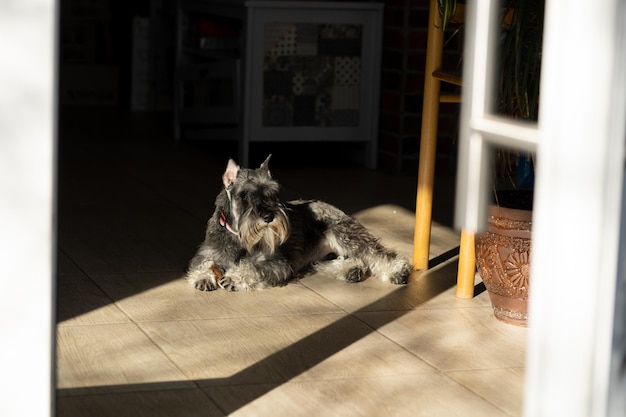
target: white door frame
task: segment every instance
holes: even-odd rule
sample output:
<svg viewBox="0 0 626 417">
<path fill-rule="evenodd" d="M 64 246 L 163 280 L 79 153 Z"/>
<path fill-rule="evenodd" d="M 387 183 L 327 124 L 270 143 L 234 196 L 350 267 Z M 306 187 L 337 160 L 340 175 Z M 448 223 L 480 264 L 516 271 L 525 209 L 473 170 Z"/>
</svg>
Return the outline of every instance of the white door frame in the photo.
<svg viewBox="0 0 626 417">
<path fill-rule="evenodd" d="M 57 22 L 57 2 L 53 0 L 19 0 L 0 5 L 0 50 L 2 57 L 0 68 L 0 169 L 0 316 L 0 367 L 2 378 L 0 400 L 0 415 L 4 417 L 31 416 L 48 416 L 54 413 L 54 291 L 53 278 L 55 250 L 54 206 L 55 170 L 56 69 Z"/>
<path fill-rule="evenodd" d="M 492 115 L 493 57 L 499 0 L 475 0 L 469 3 L 464 75 L 465 95 L 463 99 L 456 220 L 458 228 L 475 231 L 484 226 L 489 164 L 494 145 L 537 150 L 537 168 L 533 225 L 529 335 L 527 355 L 524 410 L 525 416 L 617 416 L 626 413 L 624 320 L 614 321 L 616 312 L 624 315 L 624 265 L 620 265 L 618 276 L 619 249 L 625 252 L 624 237 L 620 238 L 620 225 L 623 230 L 624 145 L 626 132 L 626 2 L 615 0 L 580 1 L 546 0 L 539 126 L 518 125 Z M 616 304 L 616 284 L 622 293 Z"/>
</svg>

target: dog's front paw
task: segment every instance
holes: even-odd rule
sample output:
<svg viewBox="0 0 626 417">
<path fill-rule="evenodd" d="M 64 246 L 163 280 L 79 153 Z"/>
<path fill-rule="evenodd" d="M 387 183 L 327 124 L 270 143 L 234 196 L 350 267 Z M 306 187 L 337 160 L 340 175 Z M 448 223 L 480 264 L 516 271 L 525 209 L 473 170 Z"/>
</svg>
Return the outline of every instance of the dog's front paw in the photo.
<svg viewBox="0 0 626 417">
<path fill-rule="evenodd" d="M 229 276 L 222 276 L 218 283 L 220 287 L 228 291 L 237 291 L 238 289 L 234 280 Z"/>
<path fill-rule="evenodd" d="M 202 291 L 212 291 L 217 289 L 217 286 L 214 279 L 210 279 L 206 278 L 207 279 L 200 279 L 195 281 L 191 283 L 195 289 Z"/>
<path fill-rule="evenodd" d="M 221 276 L 217 280 L 219 286 L 228 291 L 251 291 L 266 288 L 266 283 L 260 280 L 259 273 L 254 265 L 247 260 L 243 259 L 239 264 L 234 266 L 229 269 Z"/>
<path fill-rule="evenodd" d="M 235 291 L 251 291 L 260 290 L 268 287 L 267 283 L 248 277 L 243 277 L 235 273 L 228 273 L 221 277 L 218 281 L 218 285 L 222 288 L 228 291 L 234 292 Z"/>
<path fill-rule="evenodd" d="M 187 281 L 196 289 L 202 291 L 212 291 L 218 289 L 215 277 L 211 275 L 205 275 L 201 277 L 188 276 Z"/>
<path fill-rule="evenodd" d="M 202 291 L 212 291 L 218 288 L 216 278 L 221 276 L 219 269 L 211 262 L 204 262 L 190 269 L 187 274 L 187 281 L 196 289 Z"/>
</svg>

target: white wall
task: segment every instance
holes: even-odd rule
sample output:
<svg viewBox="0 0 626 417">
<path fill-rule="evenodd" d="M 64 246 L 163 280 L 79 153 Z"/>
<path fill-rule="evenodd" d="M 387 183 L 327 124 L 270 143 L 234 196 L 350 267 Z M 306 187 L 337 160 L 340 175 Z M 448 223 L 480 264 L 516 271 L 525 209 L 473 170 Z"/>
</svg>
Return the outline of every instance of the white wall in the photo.
<svg viewBox="0 0 626 417">
<path fill-rule="evenodd" d="M 3 0 L 0 5 L 0 167 L 0 417 L 52 415 L 53 363 L 53 253 L 54 119 L 54 78 L 55 2 L 51 0 Z"/>
</svg>

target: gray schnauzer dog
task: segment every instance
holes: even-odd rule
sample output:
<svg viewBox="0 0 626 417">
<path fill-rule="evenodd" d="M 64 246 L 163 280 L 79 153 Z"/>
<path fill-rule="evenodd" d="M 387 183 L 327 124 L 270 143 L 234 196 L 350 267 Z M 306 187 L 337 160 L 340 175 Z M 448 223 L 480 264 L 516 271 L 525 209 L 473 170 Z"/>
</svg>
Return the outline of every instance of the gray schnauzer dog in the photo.
<svg viewBox="0 0 626 417">
<path fill-rule="evenodd" d="M 288 280 L 312 270 L 333 275 L 348 282 L 359 282 L 371 275 L 394 284 L 406 284 L 412 269 L 411 265 L 404 259 L 385 247 L 356 220 L 330 204 L 315 200 L 279 201 L 279 184 L 272 178 L 268 166 L 269 156 L 258 169 L 241 168 L 231 158 L 223 175 L 224 188 L 216 198 L 214 212 L 208 223 L 204 240 L 188 266 L 187 281 L 198 290 L 210 291 L 220 287 L 230 291 L 252 290 L 285 285 Z"/>
</svg>

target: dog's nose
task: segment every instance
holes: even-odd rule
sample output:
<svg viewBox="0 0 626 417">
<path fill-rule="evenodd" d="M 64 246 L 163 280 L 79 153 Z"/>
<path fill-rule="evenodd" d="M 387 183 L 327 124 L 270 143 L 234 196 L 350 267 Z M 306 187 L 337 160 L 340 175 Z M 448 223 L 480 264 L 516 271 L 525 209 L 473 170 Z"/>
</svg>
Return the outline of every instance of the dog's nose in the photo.
<svg viewBox="0 0 626 417">
<path fill-rule="evenodd" d="M 262 217 L 265 222 L 268 223 L 272 222 L 274 218 L 274 214 L 272 213 L 267 213 L 262 216 Z"/>
</svg>

